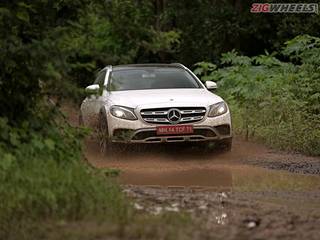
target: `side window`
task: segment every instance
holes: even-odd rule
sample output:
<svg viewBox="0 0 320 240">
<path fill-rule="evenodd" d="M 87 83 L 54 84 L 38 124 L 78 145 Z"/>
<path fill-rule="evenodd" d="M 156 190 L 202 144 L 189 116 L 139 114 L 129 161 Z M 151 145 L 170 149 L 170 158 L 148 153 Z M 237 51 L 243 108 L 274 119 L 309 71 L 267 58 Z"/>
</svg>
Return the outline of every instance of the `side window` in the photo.
<svg viewBox="0 0 320 240">
<path fill-rule="evenodd" d="M 99 86 L 102 86 L 104 83 L 105 78 L 106 74 L 106 71 L 103 71 L 99 73 L 95 81 L 94 80 L 94 84 L 99 84 Z"/>
</svg>

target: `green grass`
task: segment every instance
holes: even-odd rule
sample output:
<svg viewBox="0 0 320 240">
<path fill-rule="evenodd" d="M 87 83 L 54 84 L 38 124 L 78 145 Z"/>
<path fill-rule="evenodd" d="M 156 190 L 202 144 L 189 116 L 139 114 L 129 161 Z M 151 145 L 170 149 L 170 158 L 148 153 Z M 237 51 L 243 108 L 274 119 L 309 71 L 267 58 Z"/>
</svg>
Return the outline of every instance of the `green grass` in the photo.
<svg viewBox="0 0 320 240">
<path fill-rule="evenodd" d="M 26 223 L 40 222 L 46 219 L 57 219 L 76 220 L 91 216 L 108 220 L 117 223 L 127 222 L 130 212 L 129 202 L 124 196 L 118 186 L 104 176 L 86 167 L 84 163 L 78 162 L 70 164 L 60 164 L 51 160 L 29 159 L 27 163 L 23 166 L 18 166 L 11 169 L 10 174 L 5 180 L 1 182 L 0 191 L 0 199 L 1 203 L 0 212 L 1 225 L 0 236 L 7 238 L 12 232 L 24 232 L 23 228 Z"/>
<path fill-rule="evenodd" d="M 94 218 L 88 218 L 77 221 L 62 222 L 56 221 L 49 221 L 44 223 L 37 227 L 36 226 L 37 231 L 31 235 L 34 239 L 38 239 L 42 238 L 50 240 L 61 240 L 59 239 L 76 240 L 111 239 L 153 239 L 176 240 L 192 239 L 192 234 L 193 228 L 190 219 L 187 215 L 180 213 L 166 213 L 156 216 L 144 213 L 133 212 L 129 219 L 130 221 L 125 224 L 120 224 L 113 221 L 109 221 L 106 219 L 98 221 Z"/>
</svg>

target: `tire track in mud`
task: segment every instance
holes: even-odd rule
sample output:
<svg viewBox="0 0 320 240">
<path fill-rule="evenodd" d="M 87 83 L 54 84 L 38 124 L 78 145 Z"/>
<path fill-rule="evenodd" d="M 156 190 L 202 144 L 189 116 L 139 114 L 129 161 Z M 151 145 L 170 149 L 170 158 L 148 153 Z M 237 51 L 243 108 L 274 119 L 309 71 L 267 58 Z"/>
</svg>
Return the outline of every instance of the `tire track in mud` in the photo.
<svg viewBox="0 0 320 240">
<path fill-rule="evenodd" d="M 252 160 L 247 162 L 249 164 L 262 167 L 267 168 L 274 170 L 284 170 L 292 173 L 305 174 L 320 175 L 320 162 L 315 161 L 313 162 L 307 162 L 306 160 L 302 162 L 293 162 L 295 161 L 282 162 L 274 161 L 262 162 L 258 160 Z"/>
</svg>

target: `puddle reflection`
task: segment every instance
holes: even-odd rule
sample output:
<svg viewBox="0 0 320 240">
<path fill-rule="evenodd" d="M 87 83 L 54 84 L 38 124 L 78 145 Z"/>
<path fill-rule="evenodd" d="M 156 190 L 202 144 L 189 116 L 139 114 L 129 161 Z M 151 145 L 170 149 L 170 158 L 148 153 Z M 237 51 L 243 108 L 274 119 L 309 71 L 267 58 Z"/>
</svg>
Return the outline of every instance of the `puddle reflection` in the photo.
<svg viewBox="0 0 320 240">
<path fill-rule="evenodd" d="M 255 167 L 243 166 L 218 166 L 220 165 L 206 169 L 199 168 L 184 170 L 156 170 L 158 169 L 130 170 L 127 169 L 120 174 L 120 183 L 123 184 L 135 185 L 164 186 L 206 187 L 219 188 L 225 188 L 237 191 L 269 191 L 288 190 L 292 191 L 309 190 L 320 190 L 320 177 L 316 176 L 294 174 L 281 171 L 269 170 Z"/>
</svg>

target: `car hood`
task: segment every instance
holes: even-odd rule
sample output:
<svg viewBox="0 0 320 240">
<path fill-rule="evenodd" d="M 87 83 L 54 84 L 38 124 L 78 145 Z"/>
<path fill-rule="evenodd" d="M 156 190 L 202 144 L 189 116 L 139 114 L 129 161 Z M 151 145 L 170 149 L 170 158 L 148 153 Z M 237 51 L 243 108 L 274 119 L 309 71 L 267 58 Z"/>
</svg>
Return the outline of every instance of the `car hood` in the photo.
<svg viewBox="0 0 320 240">
<path fill-rule="evenodd" d="M 180 107 L 187 106 L 207 106 L 223 101 L 222 98 L 210 92 L 206 89 L 160 89 L 154 90 L 141 90 L 119 91 L 115 91 L 111 92 L 109 96 L 109 100 L 111 105 L 118 105 L 125 106 L 133 108 L 143 108 L 148 107 L 148 108 L 180 106 Z"/>
</svg>

